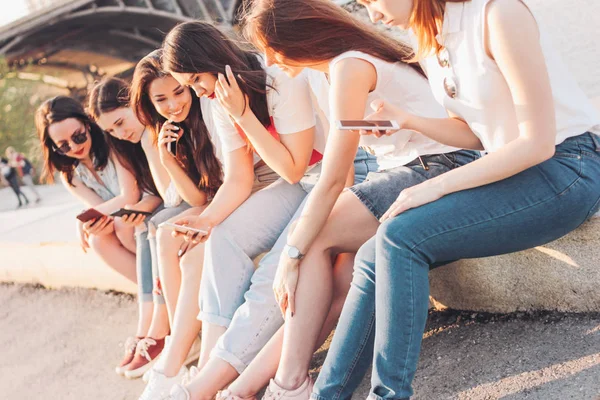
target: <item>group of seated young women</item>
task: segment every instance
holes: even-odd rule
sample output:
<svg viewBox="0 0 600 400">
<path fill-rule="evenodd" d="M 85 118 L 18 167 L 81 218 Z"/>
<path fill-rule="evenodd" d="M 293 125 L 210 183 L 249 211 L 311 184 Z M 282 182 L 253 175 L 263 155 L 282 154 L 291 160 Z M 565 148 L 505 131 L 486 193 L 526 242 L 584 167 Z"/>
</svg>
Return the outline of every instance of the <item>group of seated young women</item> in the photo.
<svg viewBox="0 0 600 400">
<path fill-rule="evenodd" d="M 35 117 L 46 160 L 46 177 L 59 171 L 64 184 L 73 195 L 105 216 L 76 225 L 83 250 L 91 247 L 106 263 L 139 286 L 139 319 L 136 334 L 128 340 L 117 372 L 129 378 L 144 377 L 147 385 L 140 400 L 253 399 L 266 385 L 265 400 L 348 400 L 370 368 L 372 372 L 369 399 L 408 399 L 411 395 L 429 303 L 428 270 L 459 259 L 490 256 L 531 248 L 559 238 L 579 226 L 600 208 L 600 119 L 559 58 L 529 9 L 521 0 L 359 0 L 374 21 L 409 30 L 414 47 L 392 39 L 327 0 L 253 0 L 243 20 L 243 34 L 256 48 L 250 51 L 205 22 L 182 23 L 167 34 L 162 47 L 139 61 L 131 83 L 108 77 L 92 89 L 86 111 L 75 99 L 59 96 L 44 102 Z M 338 120 L 396 120 L 400 130 L 340 130 Z M 338 323 L 327 357 L 316 383 L 307 375 L 312 356 Z M 122 217 L 109 217 L 122 207 L 133 211 Z M 173 229 L 164 222 L 197 230 Z M 186 364 L 199 357 L 197 365 L 187 369 Z"/>
</svg>

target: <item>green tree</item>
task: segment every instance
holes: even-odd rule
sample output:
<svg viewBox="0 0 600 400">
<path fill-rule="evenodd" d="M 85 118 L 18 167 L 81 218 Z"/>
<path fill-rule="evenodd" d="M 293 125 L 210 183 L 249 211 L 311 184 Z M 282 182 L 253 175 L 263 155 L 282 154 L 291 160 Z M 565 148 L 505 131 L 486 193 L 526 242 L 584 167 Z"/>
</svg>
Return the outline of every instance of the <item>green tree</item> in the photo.
<svg viewBox="0 0 600 400">
<path fill-rule="evenodd" d="M 36 172 L 40 171 L 41 152 L 35 129 L 34 118 L 35 111 L 48 94 L 39 95 L 48 92 L 46 85 L 35 81 L 20 79 L 18 74 L 10 69 L 4 60 L 0 58 L 0 155 L 4 156 L 5 150 L 8 146 L 12 146 L 18 151 L 24 153 L 36 167 Z"/>
</svg>

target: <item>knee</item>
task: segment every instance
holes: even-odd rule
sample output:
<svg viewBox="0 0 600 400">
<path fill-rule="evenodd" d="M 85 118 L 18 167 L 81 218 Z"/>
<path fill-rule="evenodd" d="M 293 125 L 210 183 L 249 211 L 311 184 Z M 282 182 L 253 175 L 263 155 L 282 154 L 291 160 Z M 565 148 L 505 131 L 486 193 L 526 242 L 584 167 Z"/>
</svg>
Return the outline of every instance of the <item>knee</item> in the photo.
<svg viewBox="0 0 600 400">
<path fill-rule="evenodd" d="M 91 248 L 97 253 L 102 253 L 107 251 L 111 249 L 111 246 L 113 242 L 113 235 L 104 235 L 100 236 L 96 235 L 91 235 L 88 240 Z"/>
<path fill-rule="evenodd" d="M 167 229 L 160 227 L 155 230 L 157 244 L 159 251 L 163 252 L 167 252 L 176 251 L 175 248 L 176 244 L 181 242 L 181 239 L 173 238 L 171 229 Z"/>
<path fill-rule="evenodd" d="M 419 224 L 412 224 L 408 222 L 404 215 L 402 215 L 387 220 L 379 226 L 376 235 L 378 246 L 387 246 L 391 245 L 394 247 L 405 247 L 410 246 L 410 239 L 414 237 Z"/>
<path fill-rule="evenodd" d="M 134 241 L 134 233 L 135 229 L 132 227 L 123 223 L 119 220 L 114 220 L 114 228 L 115 234 L 121 243 L 126 243 Z"/>
<path fill-rule="evenodd" d="M 355 284 L 365 281 L 375 283 L 375 269 L 376 247 L 376 242 L 375 237 L 369 240 L 362 245 L 356 254 L 352 283 Z"/>
<path fill-rule="evenodd" d="M 203 265 L 203 246 L 205 246 L 201 243 L 196 245 L 193 249 L 181 257 L 180 262 L 180 268 L 183 276 L 201 276 L 202 269 Z"/>
<path fill-rule="evenodd" d="M 156 227 L 155 226 L 152 222 L 149 222 L 147 226 L 148 226 L 148 238 L 152 238 L 156 237 L 157 231 Z"/>
</svg>

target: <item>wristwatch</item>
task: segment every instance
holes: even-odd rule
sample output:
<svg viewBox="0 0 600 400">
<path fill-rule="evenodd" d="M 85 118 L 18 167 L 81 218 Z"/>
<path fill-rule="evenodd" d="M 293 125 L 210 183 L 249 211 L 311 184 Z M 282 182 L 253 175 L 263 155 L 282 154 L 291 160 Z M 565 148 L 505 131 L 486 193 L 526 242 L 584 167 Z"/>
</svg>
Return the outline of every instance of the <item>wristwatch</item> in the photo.
<svg viewBox="0 0 600 400">
<path fill-rule="evenodd" d="M 286 244 L 283 250 L 284 253 L 291 259 L 296 259 L 300 260 L 304 257 L 304 253 L 303 255 L 298 248 Z"/>
</svg>

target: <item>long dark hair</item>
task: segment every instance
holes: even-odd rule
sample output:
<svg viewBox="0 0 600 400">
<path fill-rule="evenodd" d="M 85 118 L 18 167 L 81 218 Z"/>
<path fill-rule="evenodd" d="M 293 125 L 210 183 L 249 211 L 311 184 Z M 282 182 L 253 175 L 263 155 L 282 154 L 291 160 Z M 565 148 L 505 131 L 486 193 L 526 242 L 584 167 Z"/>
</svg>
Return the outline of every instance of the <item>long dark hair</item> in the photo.
<svg viewBox="0 0 600 400">
<path fill-rule="evenodd" d="M 71 185 L 75 169 L 79 162 L 77 159 L 59 154 L 55 149 L 55 145 L 49 135 L 48 130 L 49 126 L 70 118 L 74 118 L 80 121 L 86 128 L 91 138 L 90 158 L 92 159 L 94 169 L 98 171 L 103 170 L 108 162 L 110 151 L 102 130 L 85 112 L 82 105 L 75 99 L 65 96 L 57 96 L 46 101 L 38 108 L 35 114 L 35 124 L 42 147 L 44 159 L 44 167 L 42 173 L 42 179 L 49 183 L 54 183 L 54 174 L 57 170 L 66 177 L 67 182 Z"/>
<path fill-rule="evenodd" d="M 159 196 L 159 194 L 154 182 L 150 169 L 146 155 L 140 143 L 135 143 L 125 140 L 120 140 L 105 132 L 106 140 L 110 148 L 114 151 L 122 165 L 127 169 L 135 176 L 139 190 Z M 88 112 L 93 119 L 97 121 L 103 113 L 110 112 L 119 108 L 130 108 L 129 87 L 126 82 L 117 78 L 111 77 L 105 79 L 93 87 L 89 95 Z"/>
<path fill-rule="evenodd" d="M 166 71 L 182 73 L 210 73 L 216 76 L 219 72 L 225 74 L 225 68 L 228 64 L 236 76 L 241 76 L 238 83 L 242 91 L 248 96 L 250 108 L 262 124 L 267 128 L 271 123 L 267 100 L 267 76 L 256 52 L 244 50 L 215 27 L 207 23 L 194 21 L 182 23 L 173 28 L 166 36 L 163 43 L 163 66 Z"/>
<path fill-rule="evenodd" d="M 222 174 L 221 165 L 215 154 L 214 147 L 203 119 L 199 99 L 192 93 L 192 103 L 188 117 L 181 125 L 184 132 L 177 145 L 177 160 L 191 179 L 210 195 L 214 195 L 222 183 Z M 150 83 L 157 79 L 171 76 L 162 69 L 162 50 L 155 50 L 140 60 L 135 69 L 130 92 L 130 103 L 139 121 L 144 125 L 151 128 L 154 143 L 156 144 L 160 130 L 166 119 L 157 112 L 148 93 Z"/>
<path fill-rule="evenodd" d="M 253 0 L 247 4 L 242 21 L 244 34 L 246 38 L 260 48 L 267 47 L 291 60 L 302 62 L 324 62 L 332 59 L 347 51 L 360 51 L 391 63 L 401 62 L 409 65 L 422 75 L 425 75 L 419 64 L 410 61 L 415 57 L 410 46 L 395 40 L 378 31 L 374 27 L 355 18 L 349 13 L 329 0 Z"/>
</svg>

